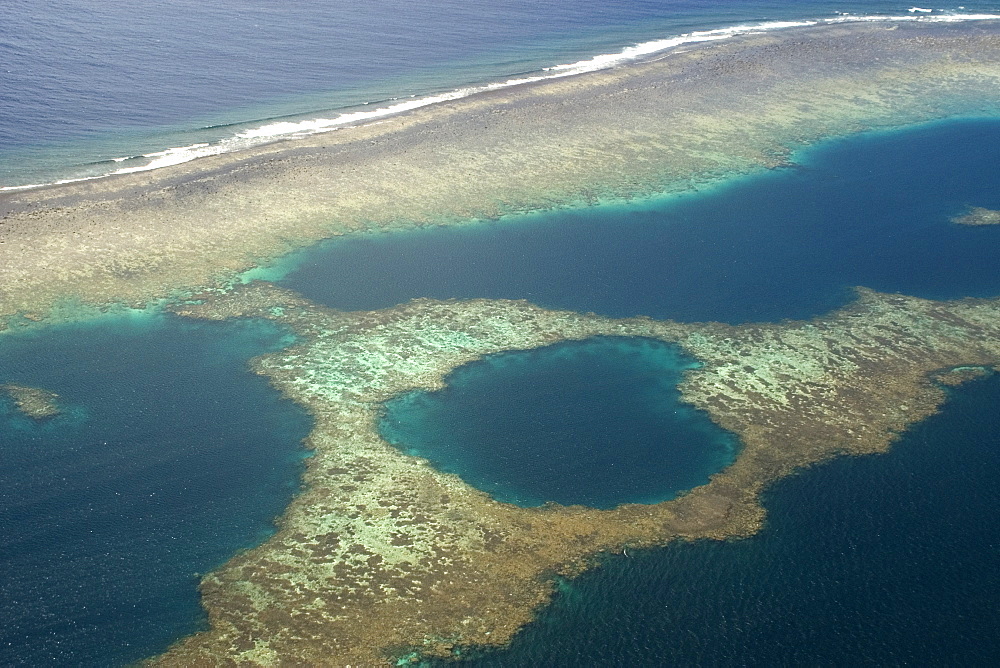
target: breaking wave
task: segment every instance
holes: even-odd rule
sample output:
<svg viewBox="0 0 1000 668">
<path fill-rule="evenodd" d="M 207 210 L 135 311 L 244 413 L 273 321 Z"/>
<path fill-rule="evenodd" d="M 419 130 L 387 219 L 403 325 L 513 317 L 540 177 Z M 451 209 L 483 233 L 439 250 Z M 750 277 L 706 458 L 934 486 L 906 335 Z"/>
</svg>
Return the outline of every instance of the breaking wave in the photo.
<svg viewBox="0 0 1000 668">
<path fill-rule="evenodd" d="M 749 23 L 714 29 L 696 31 L 633 45 L 615 53 L 600 54 L 588 59 L 546 67 L 536 73 L 484 84 L 471 85 L 440 93 L 374 103 L 364 102 L 355 108 L 338 110 L 335 115 L 301 120 L 276 119 L 239 131 L 228 137 L 208 142 L 200 142 L 135 156 L 115 158 L 104 162 L 113 165 L 126 165 L 92 176 L 68 179 L 47 183 L 0 187 L 0 191 L 18 190 L 101 178 L 105 176 L 153 170 L 183 163 L 202 157 L 232 152 L 284 139 L 297 138 L 368 123 L 430 105 L 459 99 L 483 92 L 606 69 L 627 63 L 655 57 L 683 45 L 728 39 L 736 36 L 801 27 L 857 22 L 955 22 L 1000 19 L 1000 14 L 970 13 L 954 13 L 911 6 L 907 15 L 859 15 L 843 13 L 827 18 Z M 255 124 L 250 122 L 237 125 L 244 127 Z"/>
</svg>

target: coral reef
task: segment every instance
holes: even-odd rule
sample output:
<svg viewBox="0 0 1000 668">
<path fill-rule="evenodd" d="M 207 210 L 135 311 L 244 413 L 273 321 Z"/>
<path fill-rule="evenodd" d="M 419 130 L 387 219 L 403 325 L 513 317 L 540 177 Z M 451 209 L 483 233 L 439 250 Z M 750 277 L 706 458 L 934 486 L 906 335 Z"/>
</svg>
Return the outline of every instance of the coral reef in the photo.
<svg viewBox="0 0 1000 668">
<path fill-rule="evenodd" d="M 977 374 L 967 370 L 1000 362 L 1000 300 L 938 302 L 862 290 L 852 305 L 815 321 L 749 325 L 681 324 L 640 318 L 616 320 L 593 315 L 544 310 L 522 301 L 417 301 L 380 312 L 334 312 L 266 283 L 255 283 L 228 293 L 201 294 L 201 302 L 176 307 L 181 315 L 200 318 L 265 317 L 291 326 L 301 338 L 296 346 L 254 360 L 254 369 L 315 416 L 304 489 L 282 518 L 278 534 L 261 546 L 238 556 L 203 581 L 202 590 L 212 629 L 180 642 L 155 662 L 160 665 L 239 664 L 378 665 L 412 653 L 445 656 L 466 645 L 504 645 L 551 595 L 554 575 L 579 573 L 597 553 L 682 539 L 733 539 L 755 533 L 765 520 L 759 493 L 773 480 L 836 455 L 883 452 L 906 426 L 934 412 L 946 395 L 932 373 L 956 383 Z M 390 396 L 417 388 L 437 388 L 450 369 L 485 355 L 600 335 L 651 337 L 678 344 L 703 363 L 681 382 L 682 397 L 741 438 L 744 447 L 733 464 L 703 485 L 674 500 L 655 505 L 626 504 L 610 510 L 550 504 L 534 509 L 504 504 L 384 442 L 376 429 L 381 404 Z"/>
<path fill-rule="evenodd" d="M 57 402 L 58 395 L 43 389 L 14 384 L 0 385 L 0 393 L 6 394 L 12 399 L 17 410 L 24 415 L 33 419 L 38 420 L 54 417 L 61 412 Z"/>
<path fill-rule="evenodd" d="M 1000 225 L 1000 210 L 992 210 L 980 207 L 972 207 L 969 211 L 959 216 L 952 218 L 953 223 L 962 225 L 973 226 Z"/>
<path fill-rule="evenodd" d="M 425 224 L 455 224 L 517 212 L 690 189 L 734 175 L 787 164 L 791 150 L 814 141 L 866 129 L 894 127 L 958 115 L 990 113 L 1000 107 L 1000 39 L 995 21 L 961 24 L 849 24 L 797 28 L 687 46 L 629 66 L 488 92 L 431 106 L 369 124 L 194 161 L 157 170 L 0 195 L 0 317 L 23 313 L 42 315 L 66 296 L 97 305 L 116 302 L 140 306 L 179 291 L 224 284 L 241 272 L 289 250 L 340 233 Z"/>
</svg>

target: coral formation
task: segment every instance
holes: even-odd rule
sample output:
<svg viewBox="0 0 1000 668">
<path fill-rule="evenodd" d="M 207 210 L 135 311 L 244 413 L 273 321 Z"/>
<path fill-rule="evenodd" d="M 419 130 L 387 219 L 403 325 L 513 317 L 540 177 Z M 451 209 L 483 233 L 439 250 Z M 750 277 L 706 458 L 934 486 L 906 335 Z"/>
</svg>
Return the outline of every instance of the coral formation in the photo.
<svg viewBox="0 0 1000 668">
<path fill-rule="evenodd" d="M 993 21 L 960 24 L 848 24 L 799 28 L 689 45 L 628 66 L 494 91 L 426 107 L 375 123 L 198 160 L 162 169 L 0 195 L 0 315 L 43 313 L 67 295 L 95 305 L 117 302 L 139 305 L 197 286 L 221 285 L 243 271 L 294 248 L 334 235 L 366 230 L 497 217 L 507 213 L 685 190 L 730 176 L 785 164 L 792 150 L 814 141 L 866 129 L 893 127 L 963 114 L 982 114 L 1000 108 L 1000 39 Z"/>
<path fill-rule="evenodd" d="M 814 321 L 748 325 L 688 324 L 548 311 L 521 301 L 417 301 L 380 312 L 334 312 L 266 283 L 255 283 L 228 293 L 204 294 L 200 303 L 176 307 L 181 315 L 204 318 L 265 317 L 291 326 L 301 338 L 297 346 L 256 359 L 253 367 L 289 397 L 307 406 L 316 419 L 304 489 L 283 517 L 277 535 L 203 579 L 202 590 L 213 628 L 181 642 L 156 661 L 161 665 L 302 663 L 312 665 L 374 665 L 412 652 L 448 656 L 457 646 L 505 644 L 551 594 L 554 575 L 580 572 L 595 554 L 680 539 L 733 538 L 754 534 L 765 520 L 759 494 L 771 481 L 836 455 L 883 452 L 903 429 L 935 411 L 946 394 L 930 377 L 941 370 L 952 385 L 976 374 L 963 371 L 1000 362 L 1000 300 L 938 302 L 862 290 L 852 305 Z M 417 388 L 437 388 L 450 369 L 485 355 L 600 335 L 650 337 L 678 344 L 703 363 L 681 382 L 682 397 L 741 438 L 744 446 L 733 464 L 703 485 L 674 500 L 655 505 L 626 504 L 610 510 L 550 504 L 534 509 L 504 504 L 384 442 L 376 429 L 381 404 L 390 396 Z"/>
<path fill-rule="evenodd" d="M 165 665 L 374 665 L 416 652 L 448 657 L 457 646 L 505 644 L 551 595 L 553 576 L 584 570 L 595 554 L 676 540 L 752 535 L 765 519 L 759 496 L 770 481 L 836 455 L 882 452 L 906 426 L 933 412 L 945 397 L 943 389 L 1000 362 L 1000 301 L 939 302 L 861 291 L 855 304 L 814 321 L 748 325 L 684 324 L 550 311 L 516 301 L 414 302 L 381 312 L 333 312 L 262 282 L 226 289 L 239 273 L 316 240 L 359 231 L 497 217 L 513 212 L 679 191 L 737 174 L 786 164 L 792 150 L 821 138 L 1000 109 L 1000 33 L 993 21 L 973 25 L 860 23 L 796 29 L 691 45 L 634 65 L 470 96 L 365 125 L 146 172 L 0 195 L 0 316 L 42 321 L 68 299 L 91 305 L 137 304 L 183 295 L 174 310 L 191 318 L 268 318 L 295 330 L 299 343 L 255 360 L 255 369 L 315 417 L 303 490 L 281 519 L 277 535 L 205 577 L 201 587 L 212 628 L 181 641 L 153 662 Z M 602 510 L 553 505 L 527 509 L 504 504 L 382 441 L 376 427 L 383 401 L 403 391 L 438 387 L 449 370 L 484 355 L 600 335 L 651 337 L 679 345 L 703 363 L 681 383 L 682 397 L 743 441 L 737 460 L 705 484 L 670 502 Z M 44 391 L 6 386 L 23 411 L 39 416 L 55 405 Z"/>
<path fill-rule="evenodd" d="M 58 415 L 61 411 L 57 403 L 58 395 L 47 390 L 15 384 L 0 385 L 0 393 L 6 394 L 12 399 L 17 410 L 24 415 L 36 420 L 41 420 Z"/>
<path fill-rule="evenodd" d="M 959 216 L 952 218 L 952 222 L 957 224 L 971 226 L 1000 225 L 1000 210 L 993 210 L 980 207 L 972 207 L 969 211 Z"/>
</svg>

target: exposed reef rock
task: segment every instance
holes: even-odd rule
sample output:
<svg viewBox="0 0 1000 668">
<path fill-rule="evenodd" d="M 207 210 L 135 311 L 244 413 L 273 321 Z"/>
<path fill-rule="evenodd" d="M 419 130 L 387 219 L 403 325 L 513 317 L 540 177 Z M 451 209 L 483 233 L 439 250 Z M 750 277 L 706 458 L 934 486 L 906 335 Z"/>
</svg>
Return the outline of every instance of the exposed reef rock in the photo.
<svg viewBox="0 0 1000 668">
<path fill-rule="evenodd" d="M 961 366 L 943 370 L 930 375 L 933 381 L 943 386 L 951 387 L 958 386 L 969 381 L 986 377 L 996 372 L 996 369 L 982 366 Z"/>
<path fill-rule="evenodd" d="M 972 207 L 968 212 L 962 215 L 952 218 L 952 222 L 960 225 L 973 226 L 1000 225 L 1000 210 L 992 210 L 980 207 Z"/>
<path fill-rule="evenodd" d="M 315 451 L 305 475 L 305 487 L 282 518 L 278 534 L 261 546 L 238 556 L 203 580 L 202 590 L 212 629 L 184 640 L 155 661 L 162 665 L 383 665 L 411 652 L 447 656 L 460 645 L 504 645 L 551 595 L 553 575 L 578 573 L 595 553 L 682 539 L 742 537 L 757 532 L 765 518 L 759 494 L 773 480 L 836 455 L 883 452 L 907 425 L 934 412 L 946 395 L 932 375 L 943 370 L 952 385 L 979 372 L 962 373 L 962 367 L 989 367 L 1000 362 L 1000 300 L 933 301 L 861 290 L 854 304 L 815 321 L 749 325 L 685 324 L 548 311 L 521 301 L 416 301 L 385 311 L 350 313 L 330 311 L 268 284 L 255 283 L 230 293 L 205 294 L 203 303 L 178 307 L 179 314 L 199 318 L 264 317 L 291 326 L 301 337 L 297 346 L 255 359 L 254 367 L 289 397 L 309 408 L 316 420 L 308 445 Z M 680 387 L 683 398 L 741 437 L 744 447 L 733 464 L 681 498 L 655 505 L 626 505 L 603 511 L 578 506 L 525 508 L 504 504 L 382 441 L 376 428 L 381 405 L 388 397 L 416 388 L 435 389 L 452 368 L 485 355 L 599 335 L 651 337 L 678 344 L 705 364 L 688 372 Z"/>
<path fill-rule="evenodd" d="M 36 420 L 41 420 L 59 415 L 61 411 L 57 403 L 58 394 L 43 389 L 14 384 L 0 385 L 0 393 L 6 394 L 12 399 L 17 410 L 24 415 Z"/>
</svg>

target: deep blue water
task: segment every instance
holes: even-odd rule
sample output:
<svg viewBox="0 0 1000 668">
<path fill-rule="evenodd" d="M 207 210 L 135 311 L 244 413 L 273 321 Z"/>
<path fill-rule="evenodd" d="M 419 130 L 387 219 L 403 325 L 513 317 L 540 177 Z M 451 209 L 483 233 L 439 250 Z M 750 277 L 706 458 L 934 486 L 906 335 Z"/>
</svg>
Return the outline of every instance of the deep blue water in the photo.
<svg viewBox="0 0 1000 668">
<path fill-rule="evenodd" d="M 433 392 L 412 392 L 387 402 L 381 428 L 384 437 L 408 453 L 421 456 L 503 501 L 531 507 L 548 501 L 609 509 L 625 502 L 654 503 L 675 497 L 676 493 L 708 482 L 708 476 L 730 464 L 737 451 L 736 439 L 714 425 L 706 415 L 681 402 L 677 386 L 684 370 L 697 364 L 676 347 L 652 340 L 602 337 L 579 342 L 567 342 L 535 350 L 501 353 L 458 368 L 446 378 L 446 388 Z"/>
<path fill-rule="evenodd" d="M 236 133 L 281 119 L 319 118 L 363 104 L 446 91 L 620 50 L 633 44 L 691 31 L 756 21 L 832 17 L 837 13 L 905 15 L 909 5 L 883 0 L 633 0 L 626 2 L 539 0 L 497 0 L 489 2 L 380 0 L 363 3 L 304 0 L 280 5 L 234 1 L 167 0 L 139 5 L 78 0 L 55 0 L 46 3 L 0 2 L 0 186 L 41 182 L 108 171 L 124 166 L 101 161 L 232 138 Z M 997 12 L 1000 4 L 990 1 L 943 7 L 945 11 Z"/>
<path fill-rule="evenodd" d="M 0 340 L 0 380 L 37 384 L 61 393 L 65 415 L 40 426 L 0 408 L 0 665 L 121 665 L 156 652 L 203 623 L 194 576 L 264 538 L 297 485 L 307 418 L 245 369 L 245 359 L 276 346 L 280 335 L 256 325 L 115 319 Z M 0 186 L 107 172 L 114 158 L 226 139 L 275 120 L 327 117 L 364 103 L 424 95 L 537 70 L 677 33 L 744 22 L 857 13 L 903 13 L 911 5 L 877 0 L 648 0 L 621 2 L 530 0 L 342 3 L 311 0 L 282 5 L 178 0 L 141 4 L 58 0 L 0 3 Z M 339 308 L 386 306 L 417 296 L 510 296 L 549 305 L 614 314 L 739 321 L 809 316 L 845 302 L 852 284 L 940 297 L 1000 294 L 994 261 L 998 230 L 955 228 L 946 219 L 969 204 L 998 208 L 997 124 L 969 122 L 832 142 L 797 157 L 802 167 L 736 181 L 704 195 L 514 219 L 455 230 L 420 231 L 329 246 L 320 272 L 306 265 L 286 283 Z M 741 543 L 679 546 L 622 558 L 566 587 L 556 606 L 489 665 L 827 664 L 884 663 L 993 665 L 996 661 L 996 472 L 996 380 L 960 391 L 944 415 L 918 427 L 889 456 L 839 461 L 778 485 L 767 498 L 772 520 L 763 535 Z M 995 1 L 965 5 L 969 12 L 1000 12 Z"/>
<path fill-rule="evenodd" d="M 1000 663 L 1000 548 L 1000 526 L 994 521 L 1000 505 L 1000 376 L 956 390 L 943 412 L 910 429 L 887 455 L 838 459 L 777 483 L 766 493 L 767 527 L 753 538 L 732 542 L 705 541 L 608 557 L 602 567 L 562 586 L 554 604 L 516 638 L 510 650 L 489 654 L 465 664 L 473 668 L 527 666 L 875 666 L 993 666 Z"/>
<path fill-rule="evenodd" d="M 64 414 L 38 424 L 14 411 L 9 401 L 0 401 L 0 638 L 0 666 L 120 666 L 162 650 L 175 639 L 204 625 L 197 590 L 198 575 L 218 566 L 235 552 L 264 540 L 296 489 L 304 452 L 300 446 L 312 423 L 305 414 L 245 367 L 248 358 L 275 348 L 284 337 L 268 324 L 187 322 L 164 317 L 110 317 L 94 322 L 4 338 L 0 347 L 0 381 L 38 386 L 58 393 Z"/>
<path fill-rule="evenodd" d="M 688 321 L 773 321 L 818 315 L 852 300 L 854 285 L 933 298 L 1000 295 L 1000 273 L 996 265 L 1000 227 L 974 228 L 953 225 L 948 219 L 971 205 L 1000 209 L 1000 119 L 970 119 L 852 137 L 818 145 L 795 156 L 801 166 L 765 172 L 698 193 L 633 204 L 535 214 L 462 227 L 438 227 L 330 241 L 285 261 L 294 268 L 281 283 L 316 301 L 348 311 L 388 307 L 416 297 L 455 298 L 525 298 L 543 306 L 618 316 L 644 315 Z"/>
</svg>

